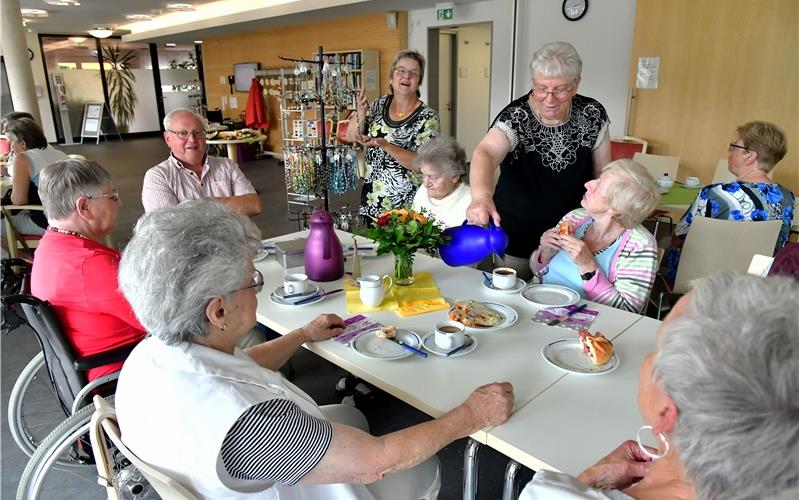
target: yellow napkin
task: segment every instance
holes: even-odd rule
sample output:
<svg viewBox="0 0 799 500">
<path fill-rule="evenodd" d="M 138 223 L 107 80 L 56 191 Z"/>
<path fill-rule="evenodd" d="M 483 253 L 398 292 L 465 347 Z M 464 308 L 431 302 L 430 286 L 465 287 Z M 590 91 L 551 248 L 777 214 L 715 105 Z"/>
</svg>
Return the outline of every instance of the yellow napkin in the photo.
<svg viewBox="0 0 799 500">
<path fill-rule="evenodd" d="M 427 272 L 414 274 L 415 281 L 412 285 L 406 286 L 394 285 L 391 291 L 378 308 L 370 308 L 361 303 L 359 289 L 349 282 L 345 282 L 346 301 L 348 314 L 354 314 L 364 312 L 386 311 L 392 310 L 402 317 L 412 316 L 449 308 L 450 306 L 442 296 L 433 279 L 431 274 Z"/>
</svg>

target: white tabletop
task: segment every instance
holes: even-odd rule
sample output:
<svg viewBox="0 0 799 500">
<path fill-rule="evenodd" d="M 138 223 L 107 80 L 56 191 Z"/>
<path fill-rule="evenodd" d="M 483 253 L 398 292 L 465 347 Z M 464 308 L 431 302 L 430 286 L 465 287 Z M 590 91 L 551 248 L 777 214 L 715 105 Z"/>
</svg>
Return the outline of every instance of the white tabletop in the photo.
<svg viewBox="0 0 799 500">
<path fill-rule="evenodd" d="M 442 293 L 450 302 L 457 298 L 473 298 L 478 300 L 499 302 L 514 307 L 520 318 L 512 327 L 497 331 L 476 333 L 478 348 L 464 357 L 442 358 L 431 354 L 426 359 L 414 356 L 392 361 L 378 360 L 363 357 L 348 347 L 332 340 L 310 344 L 305 347 L 337 365 L 377 386 L 396 397 L 434 417 L 439 416 L 463 402 L 473 389 L 481 385 L 497 381 L 510 381 L 514 387 L 517 407 L 521 408 L 567 374 L 543 361 L 540 353 L 544 344 L 557 339 L 576 335 L 574 331 L 530 322 L 537 309 L 518 294 L 508 295 L 487 290 L 481 285 L 482 275 L 472 268 L 449 268 L 442 261 L 418 254 L 414 264 L 414 272 L 430 272 Z M 282 334 L 301 326 L 318 314 L 332 312 L 347 318 L 344 292 L 326 298 L 317 303 L 301 307 L 276 305 L 269 300 L 269 294 L 282 283 L 283 276 L 288 272 L 299 272 L 302 268 L 283 269 L 272 256 L 255 264 L 264 275 L 265 285 L 259 297 L 257 321 Z M 365 315 L 384 324 L 413 330 L 423 336 L 432 331 L 435 323 L 446 318 L 446 310 L 402 319 L 393 312 L 369 313 Z M 600 312 L 591 330 L 603 332 L 611 338 L 625 330 L 641 317 L 591 302 L 589 307 Z M 361 274 L 390 274 L 394 262 L 391 256 L 361 259 Z M 343 288 L 342 280 L 319 284 L 327 290 Z M 306 236 L 305 231 L 275 239 L 283 240 Z M 479 432 L 472 437 L 485 444 L 486 432 Z M 344 243 L 352 241 L 344 232 L 340 237 Z"/>
<path fill-rule="evenodd" d="M 645 356 L 654 350 L 659 321 L 646 317 L 641 318 L 613 340 L 615 350 L 620 358 L 620 366 L 609 374 L 591 376 L 575 374 L 569 374 L 516 412 L 506 424 L 490 430 L 486 444 L 533 470 L 546 469 L 565 472 L 575 476 L 614 449 L 625 440 L 634 438 L 642 422 L 636 403 L 639 368 Z"/>
</svg>

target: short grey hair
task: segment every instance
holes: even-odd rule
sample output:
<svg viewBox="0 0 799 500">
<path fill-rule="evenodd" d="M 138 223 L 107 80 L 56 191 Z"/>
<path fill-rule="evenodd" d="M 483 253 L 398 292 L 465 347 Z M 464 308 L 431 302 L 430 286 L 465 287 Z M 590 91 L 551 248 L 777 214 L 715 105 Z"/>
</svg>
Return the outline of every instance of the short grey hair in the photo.
<svg viewBox="0 0 799 500">
<path fill-rule="evenodd" d="M 720 273 L 695 283 L 687 312 L 664 328 L 661 347 L 654 363 L 654 377 L 679 409 L 679 416 L 671 439 L 691 480 L 695 483 L 697 498 L 757 498 L 769 496 L 799 486 L 799 306 L 799 283 L 788 277 L 761 277 L 732 273 Z"/>
<path fill-rule="evenodd" d="M 260 232 L 253 222 L 245 216 L 231 211 L 211 199 L 200 199 L 146 213 L 136 224 L 133 237 L 125 248 L 120 264 L 119 273 L 119 286 L 140 322 L 148 331 L 168 344 L 193 341 L 207 336 L 209 325 L 205 310 L 209 301 L 216 297 L 225 297 L 241 287 L 248 274 L 248 264 L 260 247 Z"/>
<path fill-rule="evenodd" d="M 442 172 L 448 176 L 463 176 L 466 172 L 466 154 L 464 150 L 453 137 L 440 137 L 426 142 L 419 148 L 414 159 L 413 163 L 418 169 L 423 165 L 427 165 Z"/>
<path fill-rule="evenodd" d="M 535 52 L 530 64 L 531 76 L 534 79 L 538 77 L 549 78 L 565 77 L 573 81 L 577 80 L 581 77 L 582 67 L 582 61 L 577 51 L 573 45 L 567 42 L 559 41 L 547 43 Z"/>
<path fill-rule="evenodd" d="M 93 160 L 68 159 L 57 162 L 46 167 L 41 171 L 38 191 L 47 220 L 62 220 L 74 214 L 76 201 L 83 196 L 88 197 L 101 195 L 104 187 L 112 183 L 111 174 Z"/>
<path fill-rule="evenodd" d="M 641 164 L 629 159 L 619 159 L 604 166 L 601 172 L 612 171 L 622 174 L 615 181 L 607 187 L 606 196 L 609 207 L 620 213 L 617 219 L 625 228 L 635 228 L 652 213 L 660 199 L 660 193 L 656 182 L 649 171 Z"/>
<path fill-rule="evenodd" d="M 174 117 L 179 114 L 187 114 L 191 115 L 198 120 L 204 129 L 208 127 L 207 126 L 205 118 L 190 108 L 180 107 L 172 110 L 164 117 L 163 121 L 163 125 L 165 130 L 172 130 L 172 126 L 171 122 Z"/>
</svg>

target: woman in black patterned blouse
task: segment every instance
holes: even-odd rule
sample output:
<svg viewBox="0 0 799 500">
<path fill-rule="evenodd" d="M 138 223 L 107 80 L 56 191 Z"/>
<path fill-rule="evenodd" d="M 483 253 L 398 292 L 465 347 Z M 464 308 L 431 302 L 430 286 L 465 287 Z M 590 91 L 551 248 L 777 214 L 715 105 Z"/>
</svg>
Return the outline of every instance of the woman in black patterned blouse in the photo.
<svg viewBox="0 0 799 500">
<path fill-rule="evenodd" d="M 362 89 L 357 94 L 357 111 L 353 115 L 349 138 L 366 146 L 367 173 L 364 182 L 359 211 L 361 215 L 375 217 L 386 210 L 412 204 L 415 192 L 422 179 L 413 163 L 416 151 L 423 143 L 439 134 L 439 114 L 420 100 L 418 90 L 424 76 L 425 58 L 415 50 L 404 50 L 396 54 L 392 65 L 390 75 L 389 93 L 382 96 L 369 105 Z"/>
<path fill-rule="evenodd" d="M 472 223 L 487 224 L 490 217 L 510 235 L 505 265 L 515 268 L 522 279 L 532 277 L 526 259 L 536 247 L 542 233 L 556 224 L 562 214 L 578 207 L 585 191 L 584 183 L 598 176 L 603 167 L 610 162 L 609 119 L 603 106 L 594 99 L 577 94 L 581 76 L 582 62 L 575 48 L 567 42 L 550 42 L 535 52 L 531 63 L 532 91 L 511 102 L 495 119 L 490 129 L 475 149 L 472 159 L 470 178 L 473 200 L 466 214 Z M 499 166 L 502 170 L 494 190 L 494 173 Z"/>
</svg>

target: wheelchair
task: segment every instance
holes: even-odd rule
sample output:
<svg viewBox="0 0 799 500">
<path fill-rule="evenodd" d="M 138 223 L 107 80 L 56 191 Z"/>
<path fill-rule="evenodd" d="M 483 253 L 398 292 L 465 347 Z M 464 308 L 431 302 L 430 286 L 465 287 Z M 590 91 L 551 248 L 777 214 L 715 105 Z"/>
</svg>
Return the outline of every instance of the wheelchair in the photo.
<svg viewBox="0 0 799 500">
<path fill-rule="evenodd" d="M 31 457 L 20 480 L 17 493 L 17 499 L 49 498 L 68 483 L 74 485 L 82 479 L 87 483 L 78 486 L 82 498 L 105 498 L 105 491 L 97 483 L 97 475 L 88 435 L 93 412 L 92 397 L 96 394 L 113 397 L 118 372 L 88 382 L 85 374 L 89 369 L 124 360 L 135 347 L 135 343 L 122 346 L 113 350 L 85 357 L 78 357 L 65 337 L 50 304 L 28 294 L 15 294 L 2 297 L 5 333 L 7 324 L 27 324 L 36 335 L 42 350 L 27 364 L 14 385 L 9 401 L 8 418 L 12 436 L 22 451 Z M 117 465 L 119 489 L 126 492 L 121 498 L 158 498 L 141 474 L 121 456 Z"/>
</svg>

